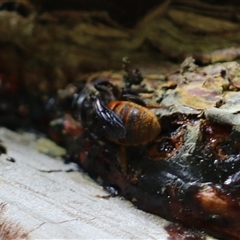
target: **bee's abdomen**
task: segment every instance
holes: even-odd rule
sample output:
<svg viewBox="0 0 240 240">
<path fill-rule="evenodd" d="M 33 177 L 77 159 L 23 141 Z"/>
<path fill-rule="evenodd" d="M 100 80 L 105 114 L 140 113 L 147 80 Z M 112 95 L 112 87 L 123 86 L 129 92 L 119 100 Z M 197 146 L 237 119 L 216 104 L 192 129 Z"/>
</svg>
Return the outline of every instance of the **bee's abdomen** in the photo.
<svg viewBox="0 0 240 240">
<path fill-rule="evenodd" d="M 124 101 L 113 101 L 108 104 L 108 106 L 110 109 L 120 116 L 126 129 L 126 137 L 122 139 L 111 139 L 117 142 L 124 145 L 138 145 L 143 144 L 149 142 L 155 138 L 160 131 L 160 125 L 156 116 L 149 110 L 145 107 L 139 105 L 132 102 Z"/>
</svg>

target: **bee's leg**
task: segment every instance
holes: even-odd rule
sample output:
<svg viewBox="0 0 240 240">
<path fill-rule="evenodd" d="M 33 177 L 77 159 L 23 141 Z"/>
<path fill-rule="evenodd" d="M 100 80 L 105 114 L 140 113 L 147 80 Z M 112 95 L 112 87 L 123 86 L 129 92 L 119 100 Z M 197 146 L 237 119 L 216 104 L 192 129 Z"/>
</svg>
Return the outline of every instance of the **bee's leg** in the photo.
<svg viewBox="0 0 240 240">
<path fill-rule="evenodd" d="M 137 95 L 127 94 L 123 94 L 122 99 L 123 100 L 124 100 L 128 101 L 133 102 L 141 106 L 144 106 L 145 108 L 146 104 L 141 97 Z"/>
<path fill-rule="evenodd" d="M 101 92 L 101 91 L 105 92 L 109 92 L 110 87 L 113 87 L 113 83 L 112 85 L 108 80 L 104 80 L 100 79 L 100 80 L 95 82 L 94 85 L 94 86 L 97 90 Z"/>
<path fill-rule="evenodd" d="M 120 98 L 121 93 L 121 89 L 113 84 L 107 80 L 100 80 L 94 83 L 94 85 L 95 89 L 98 90 L 99 94 L 101 95 L 102 99 L 106 99 L 104 100 L 108 101 L 114 100 Z"/>
</svg>

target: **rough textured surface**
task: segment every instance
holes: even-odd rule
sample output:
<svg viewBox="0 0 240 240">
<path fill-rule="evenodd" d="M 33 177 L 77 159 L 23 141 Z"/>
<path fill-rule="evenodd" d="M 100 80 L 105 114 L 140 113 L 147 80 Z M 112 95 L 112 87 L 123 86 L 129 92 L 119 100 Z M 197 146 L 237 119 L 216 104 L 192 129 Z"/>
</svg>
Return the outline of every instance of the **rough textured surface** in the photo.
<svg viewBox="0 0 240 240">
<path fill-rule="evenodd" d="M 52 159 L 35 151 L 33 147 L 34 145 L 34 137 L 30 136 L 24 137 L 5 129 L 0 129 L 0 137 L 4 142 L 8 150 L 8 154 L 0 156 L 0 204 L 1 208 L 0 215 L 0 236 L 3 239 L 12 239 L 11 236 L 14 236 L 32 239 L 40 238 L 49 239 L 57 238 L 72 239 L 84 239 L 88 238 L 97 239 L 167 239 L 168 236 L 163 228 L 167 225 L 167 221 L 155 216 L 148 214 L 136 209 L 129 202 L 114 198 L 105 199 L 100 197 L 108 195 L 101 187 L 90 180 L 85 174 L 78 172 L 74 166 L 64 164 L 58 160 Z M 6 236 L 7 229 L 13 234 L 17 231 L 17 235 Z M 6 161 L 7 156 L 13 157 L 15 162 Z M 5 231 L 1 226 L 1 222 L 5 222 Z M 68 172 L 71 168 L 73 171 Z"/>
<path fill-rule="evenodd" d="M 158 215 L 172 221 L 177 221 L 189 226 L 204 230 L 221 239 L 239 239 L 240 232 L 239 207 L 240 158 L 239 129 L 239 63 L 235 62 L 216 63 L 205 67 L 201 67 L 195 64 L 193 58 L 187 58 L 176 72 L 165 76 L 165 81 L 151 81 L 146 77 L 142 83 L 130 88 L 122 88 L 125 77 L 119 83 L 120 88 L 112 83 L 111 78 L 96 77 L 94 82 L 89 82 L 76 98 L 75 115 L 82 125 L 82 131 L 77 139 L 74 135 L 69 154 L 73 148 L 72 143 L 76 146 L 73 156 L 87 172 L 104 186 L 114 186 L 125 197 L 131 201 L 139 208 Z M 157 132 L 157 136 L 146 142 L 149 135 L 142 130 L 143 125 L 146 129 L 149 125 L 144 125 L 146 119 L 150 124 L 153 119 L 152 115 L 148 114 L 150 108 L 157 116 L 161 129 L 152 126 L 148 131 Z M 146 104 L 140 115 L 136 108 L 131 107 L 131 101 L 140 99 Z M 126 91 L 132 90 L 130 102 L 123 101 L 122 97 Z M 116 100 L 119 101 L 119 107 L 111 109 L 106 107 Z M 122 137 L 123 131 L 132 132 L 131 138 L 127 134 Z M 127 78 L 129 83 L 133 82 L 128 73 Z M 146 118 L 142 118 L 144 113 Z"/>
<path fill-rule="evenodd" d="M 23 0 L 12 1 L 0 0 L 0 7 L 0 56 L 1 66 L 0 73 L 2 80 L 17 83 L 23 81 L 25 86 L 35 93 L 48 94 L 71 81 L 82 80 L 82 74 L 100 70 L 113 69 L 120 69 L 122 56 L 129 56 L 133 62 L 145 72 L 155 72 L 160 70 L 164 73 L 170 71 L 176 67 L 176 61 L 181 61 L 187 56 L 193 55 L 199 62 L 209 63 L 239 58 L 240 53 L 239 46 L 239 7 L 229 3 L 225 5 L 210 4 L 195 0 L 194 1 L 178 0 L 156 1 L 154 9 L 150 10 L 153 5 L 153 1 L 142 2 L 132 1 L 122 2 L 123 8 L 117 7 L 118 1 L 95 1 L 89 5 L 87 0 L 70 1 L 59 4 L 55 1 Z M 127 16 L 119 22 L 114 21 L 108 14 L 115 16 L 113 9 L 117 12 L 128 12 L 130 18 L 134 18 L 136 12 L 142 12 L 138 17 L 135 25 L 130 29 L 122 26 L 129 20 Z M 42 9 L 38 10 L 38 3 L 42 2 Z M 148 13 L 140 9 L 148 9 Z M 114 9 L 110 5 L 115 5 Z"/>
</svg>

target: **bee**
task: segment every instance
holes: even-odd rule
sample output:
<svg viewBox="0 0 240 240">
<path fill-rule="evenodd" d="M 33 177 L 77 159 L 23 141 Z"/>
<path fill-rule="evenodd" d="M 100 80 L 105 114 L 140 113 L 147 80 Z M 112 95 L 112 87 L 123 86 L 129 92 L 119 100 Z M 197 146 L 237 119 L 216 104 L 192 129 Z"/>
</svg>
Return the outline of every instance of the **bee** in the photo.
<svg viewBox="0 0 240 240">
<path fill-rule="evenodd" d="M 145 107 L 132 102 L 124 101 L 111 101 L 107 106 L 108 108 L 118 116 L 119 115 L 126 132 L 123 138 L 109 138 L 113 141 L 123 145 L 138 145 L 145 144 L 153 140 L 159 133 L 161 128 L 157 118 L 150 110 Z"/>
<path fill-rule="evenodd" d="M 95 92 L 92 91 L 92 88 L 86 88 L 76 97 L 74 105 L 75 111 L 77 114 L 82 125 L 98 136 L 102 136 L 111 141 L 126 146 L 134 146 L 146 144 L 154 139 L 158 135 L 161 130 L 160 124 L 155 114 L 150 111 L 142 100 L 137 95 L 127 94 L 119 98 L 129 97 L 131 101 L 118 100 L 115 94 L 121 92 L 115 88 L 118 88 L 109 82 L 104 80 L 94 84 Z"/>
</svg>

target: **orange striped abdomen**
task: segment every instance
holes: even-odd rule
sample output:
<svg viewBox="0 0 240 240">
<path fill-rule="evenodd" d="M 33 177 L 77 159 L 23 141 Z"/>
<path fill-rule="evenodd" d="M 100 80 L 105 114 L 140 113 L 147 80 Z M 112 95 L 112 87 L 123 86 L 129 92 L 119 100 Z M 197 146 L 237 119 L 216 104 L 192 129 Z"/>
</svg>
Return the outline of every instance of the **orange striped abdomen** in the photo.
<svg viewBox="0 0 240 240">
<path fill-rule="evenodd" d="M 150 110 L 145 107 L 139 105 L 132 102 L 124 101 L 112 101 L 107 105 L 110 109 L 120 116 L 126 129 L 126 137 L 122 139 L 110 139 L 113 141 L 125 145 L 138 145 L 147 143 L 154 139 L 159 133 L 161 129 L 157 118 Z"/>
</svg>

